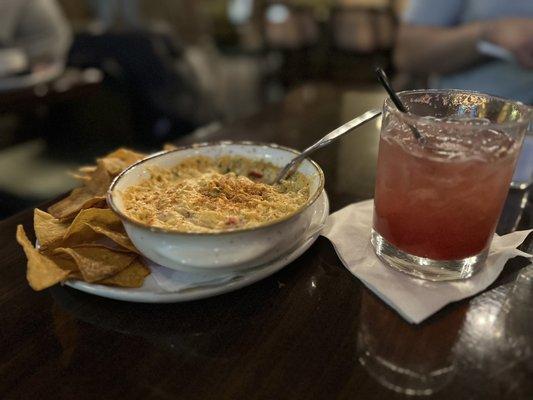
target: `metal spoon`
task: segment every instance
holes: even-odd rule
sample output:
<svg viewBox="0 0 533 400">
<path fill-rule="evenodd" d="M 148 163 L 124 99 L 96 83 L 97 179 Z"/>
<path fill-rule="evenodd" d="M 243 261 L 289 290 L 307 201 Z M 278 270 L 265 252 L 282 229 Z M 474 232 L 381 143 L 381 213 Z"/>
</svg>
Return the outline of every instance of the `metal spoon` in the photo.
<svg viewBox="0 0 533 400">
<path fill-rule="evenodd" d="M 294 158 L 279 172 L 272 184 L 278 183 L 293 173 L 301 162 L 313 152 L 331 143 L 347 133 L 357 128 L 367 122 L 375 118 L 381 114 L 381 109 L 372 109 L 368 111 L 337 128 L 326 135 L 309 147 L 307 148 L 300 154 Z"/>
</svg>

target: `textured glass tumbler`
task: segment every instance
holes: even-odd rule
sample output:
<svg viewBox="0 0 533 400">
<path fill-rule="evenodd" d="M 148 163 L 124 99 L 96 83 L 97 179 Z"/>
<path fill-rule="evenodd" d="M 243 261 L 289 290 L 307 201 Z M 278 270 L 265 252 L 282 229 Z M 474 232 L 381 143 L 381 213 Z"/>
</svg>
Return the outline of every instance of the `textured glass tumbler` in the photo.
<svg viewBox="0 0 533 400">
<path fill-rule="evenodd" d="M 389 100 L 385 101 L 380 140 L 376 181 L 372 241 L 376 254 L 389 266 L 417 277 L 436 281 L 468 278 L 483 265 L 506 197 L 525 132 L 531 119 L 531 108 L 519 103 L 479 93 L 456 90 L 418 90 L 399 93 L 400 97 L 409 110 L 409 114 L 400 113 Z M 421 140 L 416 138 L 415 129 L 422 136 Z"/>
</svg>

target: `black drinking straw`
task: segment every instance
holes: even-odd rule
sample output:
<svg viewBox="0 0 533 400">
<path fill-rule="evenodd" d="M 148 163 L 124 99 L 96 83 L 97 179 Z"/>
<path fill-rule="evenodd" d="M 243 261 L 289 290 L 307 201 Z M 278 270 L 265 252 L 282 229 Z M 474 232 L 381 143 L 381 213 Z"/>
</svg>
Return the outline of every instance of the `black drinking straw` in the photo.
<svg viewBox="0 0 533 400">
<path fill-rule="evenodd" d="M 377 67 L 375 71 L 377 77 L 379 81 L 384 88 L 387 92 L 391 100 L 399 111 L 403 113 L 409 114 L 407 109 L 399 97 L 393 89 L 389 80 L 387 76 L 381 67 Z M 424 139 L 418 130 L 412 125 L 408 124 L 411 130 L 417 141 L 423 143 Z"/>
</svg>

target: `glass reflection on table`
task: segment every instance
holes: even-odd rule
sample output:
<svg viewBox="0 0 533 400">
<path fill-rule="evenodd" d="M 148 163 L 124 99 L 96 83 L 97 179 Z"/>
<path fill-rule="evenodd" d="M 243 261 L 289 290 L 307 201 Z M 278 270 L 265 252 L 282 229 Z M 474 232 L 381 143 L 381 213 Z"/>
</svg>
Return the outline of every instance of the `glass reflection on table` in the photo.
<svg viewBox="0 0 533 400">
<path fill-rule="evenodd" d="M 468 384 L 463 389 L 476 398 L 490 397 L 497 393 L 500 398 L 530 398 L 533 393 L 533 383 L 530 378 L 533 374 L 533 313 L 533 265 L 522 269 L 514 281 L 484 293 L 472 300 L 456 345 L 453 351 L 456 361 L 457 373 L 468 377 Z"/>
<path fill-rule="evenodd" d="M 462 319 L 461 313 L 448 314 L 424 328 L 406 323 L 392 310 L 387 307 L 371 292 L 364 290 L 362 295 L 357 349 L 359 361 L 370 375 L 385 387 L 399 393 L 410 395 L 429 395 L 446 387 L 451 381 L 455 373 L 455 366 L 452 351 Z M 402 345 L 398 347 L 396 339 L 399 335 L 404 338 Z"/>
</svg>

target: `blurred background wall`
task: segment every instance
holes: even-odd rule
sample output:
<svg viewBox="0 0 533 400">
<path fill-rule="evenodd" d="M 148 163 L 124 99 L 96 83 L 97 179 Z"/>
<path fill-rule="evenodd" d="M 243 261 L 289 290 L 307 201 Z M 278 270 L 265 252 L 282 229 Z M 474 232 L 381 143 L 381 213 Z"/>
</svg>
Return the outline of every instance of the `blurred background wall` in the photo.
<svg viewBox="0 0 533 400">
<path fill-rule="evenodd" d="M 27 4 L 38 4 L 49 9 L 49 14 L 32 15 L 31 10 L 18 10 L 8 24 L 13 35 L 35 28 L 33 34 L 54 35 L 70 43 L 64 54 L 33 59 L 10 75 L 2 68 L 20 57 L 6 58 L 10 63 L 4 65 L 2 58 L 21 42 L 4 40 L 4 48 L 0 51 L 0 217 L 5 217 L 19 210 L 60 194 L 71 188 L 74 183 L 65 172 L 119 146 L 125 146 L 147 151 L 158 149 L 162 144 L 206 126 L 215 126 L 225 121 L 245 117 L 280 99 L 292 89 L 310 81 L 326 82 L 365 92 L 376 87 L 372 66 L 381 65 L 396 79 L 397 88 L 424 86 L 426 77 L 396 76 L 393 61 L 393 49 L 398 33 L 400 17 L 410 0 L 58 0 L 29 0 Z"/>
<path fill-rule="evenodd" d="M 159 148 L 163 143 L 207 125 L 244 117 L 281 98 L 291 89 L 307 81 L 327 81 L 364 88 L 374 84 L 371 66 L 380 64 L 391 70 L 391 52 L 399 13 L 405 6 L 405 1 L 382 0 L 287 0 L 33 0 L 28 2 L 33 8 L 44 7 L 39 17 L 27 9 L 10 10 L 19 19 L 11 21 L 13 36 L 31 27 L 43 27 L 41 32 L 36 29 L 34 35 L 52 35 L 47 41 L 69 40 L 70 45 L 65 54 L 53 60 L 37 60 L 11 76 L 0 77 L 0 218 L 63 193 L 76 184 L 66 172 L 118 146 L 126 146 L 148 151 Z"/>
</svg>

